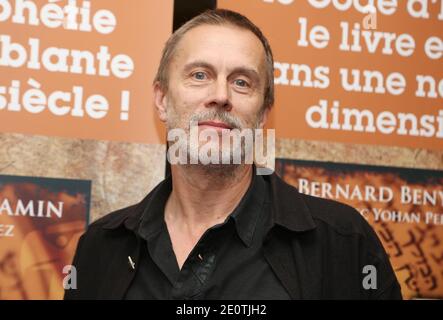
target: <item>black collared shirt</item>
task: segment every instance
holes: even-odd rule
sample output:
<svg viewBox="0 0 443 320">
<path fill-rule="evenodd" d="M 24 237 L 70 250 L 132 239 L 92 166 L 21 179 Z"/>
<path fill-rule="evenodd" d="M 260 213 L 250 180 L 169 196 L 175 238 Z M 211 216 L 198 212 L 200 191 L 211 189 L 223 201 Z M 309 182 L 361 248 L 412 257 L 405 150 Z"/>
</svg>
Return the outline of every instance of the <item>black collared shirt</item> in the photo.
<svg viewBox="0 0 443 320">
<path fill-rule="evenodd" d="M 164 218 L 164 208 L 172 189 L 172 181 L 171 177 L 164 180 L 156 192 L 150 206 L 145 209 L 137 233 L 144 240 L 142 254 L 140 258 L 138 270 L 126 294 L 125 299 L 290 299 L 290 296 L 267 262 L 263 254 L 262 244 L 265 235 L 271 224 L 270 217 L 270 205 L 268 187 L 263 178 L 254 173 L 250 186 L 239 204 L 223 223 L 213 226 L 204 233 L 189 255 L 180 270 L 178 265 Z"/>
<path fill-rule="evenodd" d="M 351 207 L 335 201 L 304 195 L 274 174 L 268 176 L 256 177 L 240 206 L 224 224 L 207 232 L 189 259 L 187 272 L 179 272 L 168 237 L 162 239 L 161 227 L 164 205 L 171 188 L 170 182 L 162 182 L 138 204 L 115 211 L 93 222 L 79 240 L 73 262 L 76 272 L 76 289 L 66 288 L 64 299 L 173 298 L 188 290 L 195 294 L 194 298 L 257 298 L 296 299 L 401 299 L 401 290 L 388 256 L 375 232 L 358 211 Z M 365 288 L 363 284 L 368 274 L 363 271 L 371 264 L 376 270 L 375 288 Z M 243 228 L 243 217 L 248 216 L 248 212 L 259 212 L 254 229 Z M 155 241 L 147 241 L 138 235 L 141 226 L 155 225 L 157 220 L 157 228 L 153 228 L 144 236 Z M 266 225 L 269 211 L 272 229 L 267 233 L 261 226 Z M 193 260 L 200 252 L 207 269 Z M 247 233 L 241 230 L 254 230 L 248 247 Z M 216 251 L 199 249 L 210 248 L 206 243 L 221 247 Z M 263 183 L 266 192 L 257 191 Z M 244 208 L 259 209 L 250 211 Z M 260 245 L 264 234 L 265 241 Z"/>
</svg>

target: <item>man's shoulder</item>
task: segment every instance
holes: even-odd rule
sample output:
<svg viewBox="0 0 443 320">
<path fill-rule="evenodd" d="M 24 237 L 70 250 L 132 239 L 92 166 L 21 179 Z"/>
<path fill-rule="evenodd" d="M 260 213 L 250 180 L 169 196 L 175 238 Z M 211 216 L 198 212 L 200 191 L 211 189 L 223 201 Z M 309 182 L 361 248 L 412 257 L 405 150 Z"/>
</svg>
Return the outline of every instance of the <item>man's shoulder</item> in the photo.
<svg viewBox="0 0 443 320">
<path fill-rule="evenodd" d="M 360 212 L 353 207 L 349 205 L 335 200 L 322 198 L 300 193 L 301 197 L 308 207 L 315 221 L 326 224 L 337 231 L 343 234 L 350 234 L 355 233 L 366 234 L 367 228 L 369 225 L 364 217 L 360 213 Z"/>
<path fill-rule="evenodd" d="M 107 230 L 114 230 L 124 225 L 130 229 L 134 227 L 143 215 L 144 209 L 148 207 L 155 197 L 156 190 L 158 190 L 161 184 L 167 180 L 163 180 L 147 194 L 144 199 L 137 203 L 126 207 L 124 207 L 106 214 L 96 220 L 88 226 L 88 231 L 92 231 L 100 229 Z"/>
<path fill-rule="evenodd" d="M 285 207 L 295 207 L 299 209 L 287 212 L 297 215 L 301 210 L 314 221 L 315 227 L 309 232 L 304 232 L 301 236 L 291 238 L 299 244 L 292 248 L 299 248 L 300 244 L 306 248 L 303 252 L 305 261 L 312 261 L 312 270 L 320 278 L 324 276 L 337 284 L 336 288 L 332 286 L 325 296 L 333 296 L 354 297 L 376 299 L 401 299 L 401 290 L 387 254 L 375 231 L 364 217 L 354 208 L 346 204 L 333 200 L 316 197 L 299 192 L 297 188 L 281 182 L 274 183 L 277 192 L 282 190 L 285 195 L 282 199 L 288 202 Z M 356 273 L 351 270 L 363 270 L 359 268 L 370 265 L 376 268 L 380 285 L 379 289 L 373 292 L 367 292 L 362 297 L 360 287 L 354 286 L 361 283 L 361 278 L 355 277 Z M 342 268 L 327 268 L 315 269 L 316 264 L 326 266 L 331 264 L 340 265 Z M 349 290 L 353 287 L 357 291 L 350 295 Z"/>
<path fill-rule="evenodd" d="M 295 187 L 287 183 L 279 177 L 275 175 L 274 179 L 280 180 L 273 185 L 279 190 L 275 190 L 278 192 L 283 189 L 285 195 L 281 200 L 290 202 L 286 206 L 303 209 L 303 214 L 309 215 L 313 220 L 317 226 L 322 225 L 325 227 L 332 228 L 343 235 L 357 233 L 366 234 L 369 228 L 371 228 L 365 218 L 356 209 L 349 205 L 335 200 L 318 197 L 302 193 Z M 299 214 L 299 212 L 295 212 L 294 214 Z"/>
<path fill-rule="evenodd" d="M 93 222 L 88 226 L 88 229 L 113 229 L 118 226 L 125 222 L 126 220 L 134 215 L 136 211 L 138 204 L 133 204 L 135 205 L 128 206 L 111 212 L 104 215 Z"/>
<path fill-rule="evenodd" d="M 132 238 L 131 233 L 128 227 L 128 222 L 134 219 L 136 211 L 137 205 L 132 205 L 111 212 L 99 218 L 90 224 L 80 238 L 79 247 L 83 247 L 85 251 L 101 249 L 104 242 L 108 244 L 120 241 L 124 238 L 128 239 Z"/>
</svg>

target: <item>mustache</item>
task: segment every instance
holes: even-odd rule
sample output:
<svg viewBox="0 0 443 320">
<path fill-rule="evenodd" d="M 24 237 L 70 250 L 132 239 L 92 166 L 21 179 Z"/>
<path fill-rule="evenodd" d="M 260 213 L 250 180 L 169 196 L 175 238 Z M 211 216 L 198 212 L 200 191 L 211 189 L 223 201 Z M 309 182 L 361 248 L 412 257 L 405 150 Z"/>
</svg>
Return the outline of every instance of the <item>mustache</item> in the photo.
<svg viewBox="0 0 443 320">
<path fill-rule="evenodd" d="M 193 114 L 190 118 L 190 122 L 195 122 L 197 123 L 203 121 L 214 121 L 214 120 L 222 122 L 228 125 L 232 128 L 235 129 L 240 129 L 240 130 L 244 127 L 242 122 L 240 119 L 225 111 L 215 110 L 210 110 L 196 114 Z"/>
</svg>

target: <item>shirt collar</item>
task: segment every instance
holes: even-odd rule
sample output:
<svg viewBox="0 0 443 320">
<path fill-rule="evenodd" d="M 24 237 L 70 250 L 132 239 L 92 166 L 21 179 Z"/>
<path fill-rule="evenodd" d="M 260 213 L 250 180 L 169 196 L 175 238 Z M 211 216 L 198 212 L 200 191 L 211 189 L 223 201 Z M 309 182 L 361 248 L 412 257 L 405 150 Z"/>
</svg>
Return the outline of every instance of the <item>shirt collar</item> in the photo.
<svg viewBox="0 0 443 320">
<path fill-rule="evenodd" d="M 235 222 L 236 229 L 239 236 L 243 242 L 247 247 L 250 247 L 257 227 L 257 224 L 262 213 L 264 203 L 266 196 L 265 182 L 262 177 L 256 174 L 256 169 L 254 165 L 251 182 L 248 189 L 238 205 L 234 210 L 231 215 Z"/>
<path fill-rule="evenodd" d="M 298 190 L 298 189 L 288 184 L 284 181 L 274 172 L 271 175 L 263 176 L 266 182 L 269 186 L 270 194 L 270 201 L 272 205 L 271 222 L 271 226 L 278 225 L 288 230 L 296 232 L 304 232 L 317 228 L 313 218 L 311 210 L 306 203 L 302 195 Z"/>
<path fill-rule="evenodd" d="M 302 232 L 314 229 L 316 225 L 314 221 L 310 210 L 299 191 L 295 188 L 289 185 L 274 173 L 267 176 L 257 176 L 254 169 L 254 175 L 249 188 L 239 205 L 243 205 L 250 208 L 255 203 L 260 203 L 266 196 L 259 197 L 262 191 L 266 194 L 266 190 L 268 190 L 272 209 L 271 216 L 271 226 L 278 225 L 295 232 Z M 124 209 L 124 214 L 115 216 L 104 224 L 103 228 L 111 230 L 119 228 L 123 223 L 126 228 L 135 232 L 141 227 L 146 228 L 151 221 L 153 226 L 158 226 L 163 223 L 164 211 L 164 207 L 172 189 L 172 179 L 169 175 L 166 179 L 161 182 L 138 204 L 132 207 Z M 251 234 L 252 227 L 247 223 L 243 222 L 244 215 L 240 219 L 239 209 L 235 219 L 238 227 L 237 231 L 245 244 L 250 244 L 253 232 Z M 148 229 L 148 234 L 156 231 Z M 248 197 L 252 200 L 247 201 Z"/>
<path fill-rule="evenodd" d="M 172 177 L 169 175 L 159 184 L 152 194 L 151 201 L 148 203 L 143 212 L 140 219 L 140 223 L 139 227 L 137 231 L 142 238 L 148 240 L 154 235 L 161 231 L 165 225 L 164 216 L 164 211 L 167 201 L 172 190 Z"/>
<path fill-rule="evenodd" d="M 253 238 L 261 211 L 263 207 L 265 196 L 265 183 L 262 177 L 257 175 L 254 166 L 251 182 L 245 194 L 231 214 L 227 218 L 225 222 L 230 218 L 234 220 L 237 233 L 242 241 L 247 247 L 251 246 Z M 162 230 L 165 225 L 164 220 L 164 209 L 168 198 L 172 190 L 172 177 L 168 176 L 153 192 L 152 199 L 147 205 L 141 217 L 138 232 L 141 237 L 147 240 Z"/>
</svg>

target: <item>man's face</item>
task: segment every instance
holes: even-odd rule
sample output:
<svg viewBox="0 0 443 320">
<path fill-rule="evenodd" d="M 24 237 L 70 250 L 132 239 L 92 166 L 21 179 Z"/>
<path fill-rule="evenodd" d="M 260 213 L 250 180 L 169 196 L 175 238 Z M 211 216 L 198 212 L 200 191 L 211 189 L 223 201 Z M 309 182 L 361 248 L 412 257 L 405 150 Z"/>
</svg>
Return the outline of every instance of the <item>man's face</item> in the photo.
<svg viewBox="0 0 443 320">
<path fill-rule="evenodd" d="M 224 128 L 236 129 L 255 128 L 261 128 L 264 123 L 267 111 L 262 113 L 266 80 L 266 64 L 264 49 L 260 41 L 252 32 L 229 25 L 218 26 L 208 25 L 202 25 L 187 32 L 180 41 L 169 67 L 169 80 L 167 92 L 163 92 L 159 86 L 155 86 L 155 101 L 161 120 L 166 122 L 168 130 L 180 128 L 188 132 L 190 121 L 195 121 L 198 125 L 199 131 L 205 129 L 212 129 L 220 132 Z"/>
<path fill-rule="evenodd" d="M 160 119 L 166 122 L 167 129 L 182 129 L 189 133 L 190 123 L 197 124 L 199 133 L 203 130 L 215 130 L 220 136 L 223 129 L 251 129 L 263 127 L 268 108 L 262 113 L 266 80 L 266 67 L 265 52 L 260 41 L 252 32 L 229 25 L 221 26 L 203 25 L 190 30 L 183 37 L 178 45 L 174 56 L 169 67 L 169 77 L 168 90 L 165 92 L 156 85 L 155 90 L 156 107 L 159 111 Z M 229 149 L 229 153 L 240 152 L 244 155 L 244 149 L 240 150 Z M 200 146 L 206 142 L 200 141 Z"/>
</svg>

